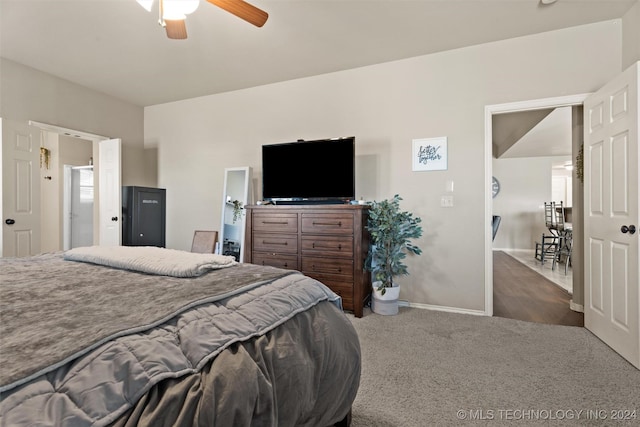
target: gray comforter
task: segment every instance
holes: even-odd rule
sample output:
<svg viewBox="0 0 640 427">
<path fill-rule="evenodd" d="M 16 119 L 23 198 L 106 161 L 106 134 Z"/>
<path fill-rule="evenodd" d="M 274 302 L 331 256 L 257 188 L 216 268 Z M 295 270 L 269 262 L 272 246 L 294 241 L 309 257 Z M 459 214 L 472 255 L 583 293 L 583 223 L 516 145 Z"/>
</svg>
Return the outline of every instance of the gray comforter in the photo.
<svg viewBox="0 0 640 427">
<path fill-rule="evenodd" d="M 60 253 L 23 260 L 0 260 L 0 270 L 2 315 L 0 425 L 67 425 L 71 426 L 132 425 L 309 425 L 329 425 L 345 417 L 357 391 L 360 369 L 360 351 L 356 333 L 339 308 L 341 299 L 315 279 L 283 270 L 242 264 L 189 279 L 156 276 L 62 260 Z"/>
</svg>

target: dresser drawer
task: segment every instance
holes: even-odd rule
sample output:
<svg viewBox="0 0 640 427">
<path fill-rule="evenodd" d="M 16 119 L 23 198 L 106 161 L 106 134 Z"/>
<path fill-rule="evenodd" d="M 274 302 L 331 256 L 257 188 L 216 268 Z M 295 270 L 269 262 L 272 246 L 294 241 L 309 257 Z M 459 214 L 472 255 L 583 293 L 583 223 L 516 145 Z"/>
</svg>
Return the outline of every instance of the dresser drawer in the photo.
<svg viewBox="0 0 640 427">
<path fill-rule="evenodd" d="M 354 297 L 353 284 L 350 282 L 342 282 L 342 281 L 323 278 L 313 277 L 320 281 L 327 286 L 334 292 L 339 295 L 342 299 L 343 309 L 348 310 L 353 310 L 354 304 Z"/>
<path fill-rule="evenodd" d="M 314 236 L 310 235 L 303 235 L 301 239 L 302 256 L 310 255 L 314 255 L 338 257 L 353 258 L 354 251 L 353 236 L 334 236 L 318 235 Z"/>
<path fill-rule="evenodd" d="M 362 272 L 362 264 L 369 248 L 369 234 L 366 226 L 369 206 L 351 205 L 274 205 L 246 205 L 245 262 L 299 271 L 325 284 L 341 297 L 343 308 L 350 311 L 357 317 L 362 317 L 365 302 L 371 293 L 370 275 Z"/>
<path fill-rule="evenodd" d="M 345 258 L 331 258 L 309 257 L 302 257 L 302 271 L 303 273 L 316 278 L 319 277 L 324 277 L 330 279 L 336 280 L 353 281 L 353 260 Z"/>
<path fill-rule="evenodd" d="M 275 234 L 260 232 L 256 232 L 253 236 L 253 251 L 297 254 L 298 250 L 298 241 L 297 234 Z"/>
<path fill-rule="evenodd" d="M 298 229 L 298 215 L 294 213 L 254 213 L 252 218 L 253 226 L 253 232 L 259 231 L 263 231 L 285 233 L 297 233 Z"/>
<path fill-rule="evenodd" d="M 263 253 L 254 252 L 252 255 L 252 264 L 262 265 L 295 270 L 299 270 L 298 263 L 298 259 L 297 255 L 286 255 Z"/>
<path fill-rule="evenodd" d="M 326 214 L 314 213 L 302 213 L 302 233 L 325 234 L 353 234 L 353 227 L 354 221 L 353 214 L 347 213 Z"/>
</svg>

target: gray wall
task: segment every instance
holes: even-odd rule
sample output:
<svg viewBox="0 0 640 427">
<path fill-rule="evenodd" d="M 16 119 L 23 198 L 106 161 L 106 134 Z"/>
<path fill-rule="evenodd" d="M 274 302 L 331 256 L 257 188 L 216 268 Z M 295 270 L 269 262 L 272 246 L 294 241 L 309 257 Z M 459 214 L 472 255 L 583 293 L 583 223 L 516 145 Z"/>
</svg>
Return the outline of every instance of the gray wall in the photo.
<svg viewBox="0 0 640 427">
<path fill-rule="evenodd" d="M 405 199 L 403 206 L 423 218 L 425 233 L 419 244 L 425 251 L 421 257 L 409 259 L 410 276 L 402 279 L 403 291 L 401 297 L 414 303 L 472 310 L 484 310 L 484 228 L 489 226 L 483 212 L 488 186 L 484 181 L 484 107 L 488 105 L 595 91 L 625 67 L 640 59 L 640 6 L 638 2 L 622 20 L 604 22 L 315 77 L 146 108 L 144 112 L 144 146 L 143 150 L 143 109 L 5 59 L 0 59 L 0 117 L 21 120 L 33 120 L 123 139 L 123 185 L 160 185 L 168 188 L 168 245 L 188 249 L 194 228 L 220 226 L 223 171 L 225 167 L 253 166 L 256 178 L 260 176 L 260 144 L 341 135 L 357 135 L 357 196 L 376 200 L 400 193 Z M 411 172 L 410 159 L 411 138 L 449 136 L 449 170 L 438 172 Z M 440 208 L 440 202 L 447 181 L 454 181 L 454 208 Z"/>
<path fill-rule="evenodd" d="M 494 249 L 535 249 L 535 241 L 540 241 L 540 237 L 543 232 L 549 233 L 544 226 L 544 217 L 543 202 L 552 200 L 551 194 L 552 184 L 552 167 L 553 157 L 537 157 L 533 158 L 517 158 L 493 159 L 493 174 L 499 181 L 501 185 L 500 193 L 492 200 L 493 214 L 502 216 L 499 230 L 493 243 Z"/>
<path fill-rule="evenodd" d="M 489 186 L 485 180 L 484 109 L 488 105 L 582 93 L 594 91 L 621 71 L 622 34 L 619 20 L 598 23 L 340 72 L 145 108 L 145 146 L 158 147 L 158 178 L 160 186 L 167 188 L 167 246 L 187 250 L 194 228 L 219 227 L 224 167 L 252 166 L 258 189 L 261 171 L 260 146 L 267 143 L 350 135 L 356 135 L 357 195 L 369 200 L 386 198 L 398 193 L 405 199 L 401 205 L 423 219 L 424 236 L 416 243 L 425 250 L 422 256 L 407 259 L 410 275 L 399 280 L 402 287 L 401 298 L 417 305 L 451 307 L 461 310 L 485 311 L 485 233 L 491 220 L 484 215 Z M 411 172 L 411 139 L 448 136 L 448 170 L 433 172 Z M 454 182 L 454 208 L 442 208 L 439 204 L 448 180 Z"/>
<path fill-rule="evenodd" d="M 155 185 L 157 172 L 155 149 L 145 150 L 143 142 L 144 116 L 143 108 L 128 103 L 6 59 L 0 57 L 0 117 L 26 122 L 31 120 L 95 134 L 122 139 L 123 147 L 122 159 L 123 163 L 122 178 L 123 185 Z"/>
<path fill-rule="evenodd" d="M 622 20 L 623 43 L 622 62 L 622 70 L 626 69 L 637 61 L 640 61 L 640 0 L 635 3 L 635 4 L 625 15 Z"/>
</svg>

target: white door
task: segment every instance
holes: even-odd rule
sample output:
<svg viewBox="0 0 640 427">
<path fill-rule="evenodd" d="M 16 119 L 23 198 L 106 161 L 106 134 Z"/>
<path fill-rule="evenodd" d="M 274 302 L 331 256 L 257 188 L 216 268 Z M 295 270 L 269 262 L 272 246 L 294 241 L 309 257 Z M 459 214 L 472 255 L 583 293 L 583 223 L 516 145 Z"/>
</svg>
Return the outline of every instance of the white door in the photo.
<svg viewBox="0 0 640 427">
<path fill-rule="evenodd" d="M 638 231 L 639 189 L 638 165 L 639 161 L 638 140 L 638 127 L 639 117 L 638 100 L 639 90 L 638 81 L 640 69 L 637 63 L 585 100 L 584 109 L 585 138 L 584 145 L 584 157 L 585 273 L 585 326 L 597 336 L 635 366 L 640 368 L 640 315 Z"/>
<path fill-rule="evenodd" d="M 1 255 L 7 257 L 21 257 L 38 254 L 40 249 L 40 130 L 25 123 L 2 119 L 2 126 L 2 248 Z"/>
<path fill-rule="evenodd" d="M 99 246 L 120 246 L 122 240 L 121 219 L 122 207 L 121 186 L 121 139 L 99 141 L 98 173 L 99 179 L 98 183 L 99 203 Z"/>
</svg>

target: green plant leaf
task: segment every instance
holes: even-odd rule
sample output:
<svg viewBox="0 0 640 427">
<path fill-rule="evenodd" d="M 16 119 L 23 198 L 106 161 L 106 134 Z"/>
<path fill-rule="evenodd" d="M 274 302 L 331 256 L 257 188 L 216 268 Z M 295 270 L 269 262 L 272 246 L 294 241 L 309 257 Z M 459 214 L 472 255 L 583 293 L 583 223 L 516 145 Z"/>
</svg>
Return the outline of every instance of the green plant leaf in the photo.
<svg viewBox="0 0 640 427">
<path fill-rule="evenodd" d="M 400 203 L 402 199 L 398 194 L 392 198 L 378 202 L 374 201 L 369 211 L 367 229 L 370 233 L 371 243 L 365 262 L 365 269 L 372 272 L 375 280 L 381 282 L 380 288 L 391 287 L 393 276 L 408 275 L 407 267 L 403 262 L 407 253 L 418 255 L 422 253 L 421 249 L 410 242 L 422 236 L 421 218 L 415 217 L 409 212 L 400 210 Z"/>
</svg>

